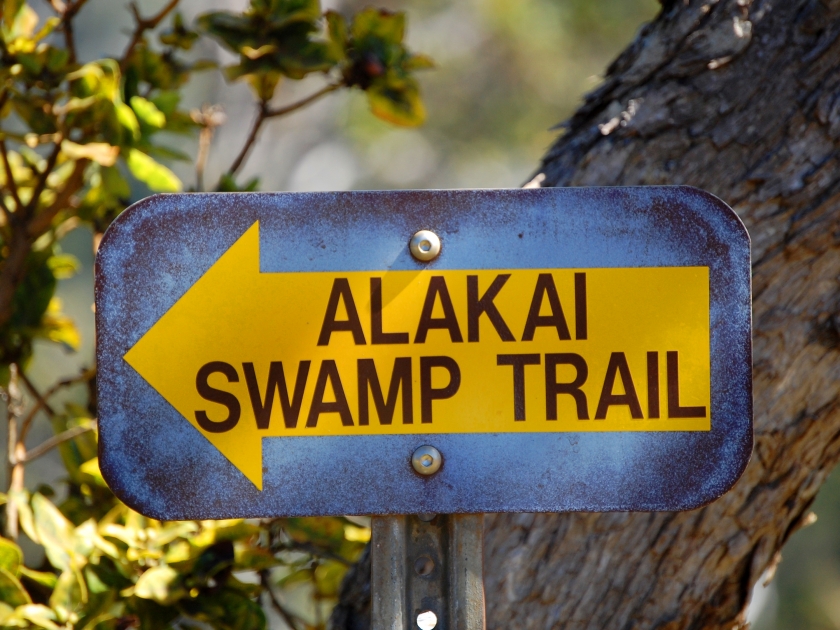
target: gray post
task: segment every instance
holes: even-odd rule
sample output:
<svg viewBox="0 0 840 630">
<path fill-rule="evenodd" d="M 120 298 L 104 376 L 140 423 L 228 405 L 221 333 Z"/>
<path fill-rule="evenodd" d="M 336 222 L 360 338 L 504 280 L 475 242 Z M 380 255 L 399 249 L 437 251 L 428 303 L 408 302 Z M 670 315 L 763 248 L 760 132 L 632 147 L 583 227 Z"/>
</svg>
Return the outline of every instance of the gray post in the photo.
<svg viewBox="0 0 840 630">
<path fill-rule="evenodd" d="M 477 630 L 485 630 L 483 575 L 483 514 L 459 515 L 380 516 L 372 518 L 372 630 Z"/>
</svg>

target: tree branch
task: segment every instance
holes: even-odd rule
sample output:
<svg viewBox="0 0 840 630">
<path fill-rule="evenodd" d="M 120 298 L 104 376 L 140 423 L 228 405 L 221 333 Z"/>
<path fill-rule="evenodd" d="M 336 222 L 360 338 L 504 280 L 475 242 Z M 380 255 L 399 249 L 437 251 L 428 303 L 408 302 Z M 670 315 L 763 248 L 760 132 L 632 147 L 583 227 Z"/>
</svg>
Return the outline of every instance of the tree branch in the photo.
<svg viewBox="0 0 840 630">
<path fill-rule="evenodd" d="M 66 6 L 62 14 L 62 24 L 65 37 L 65 45 L 69 53 L 71 63 L 77 63 L 77 56 L 75 43 L 75 39 L 72 20 L 86 3 L 88 0 L 77 0 Z"/>
<path fill-rule="evenodd" d="M 228 170 L 228 174 L 232 176 L 236 173 L 243 164 L 251 149 L 256 140 L 259 131 L 267 116 L 267 105 L 265 101 L 261 101 L 258 105 L 258 112 L 245 143 L 240 152 Z"/>
<path fill-rule="evenodd" d="M 27 450 L 23 456 L 19 461 L 24 464 L 28 463 L 47 453 L 52 449 L 89 431 L 94 429 L 90 426 L 77 426 L 66 430 L 46 440 L 34 448 Z"/>
<path fill-rule="evenodd" d="M 257 136 L 265 120 L 286 115 L 304 107 L 343 86 L 340 82 L 326 86 L 320 90 L 300 100 L 283 107 L 275 109 L 269 107 L 267 101 L 261 101 L 258 105 L 257 115 L 244 145 L 236 159 L 228 170 L 229 175 L 235 175 L 246 159 L 256 141 Z"/>
<path fill-rule="evenodd" d="M 55 142 L 54 147 L 49 156 L 43 172 L 39 174 L 38 181 L 34 189 L 29 203 L 27 209 L 27 214 L 32 215 L 36 211 L 38 202 L 41 194 L 46 186 L 48 177 L 54 168 L 61 150 L 61 139 L 60 134 L 56 134 L 60 137 L 55 138 Z"/>
<path fill-rule="evenodd" d="M 175 9 L 180 0 L 170 0 L 158 13 L 149 18 L 143 18 L 140 14 L 136 3 L 132 2 L 130 8 L 135 18 L 136 25 L 128 45 L 120 61 L 120 68 L 121 72 L 125 71 L 129 60 L 134 50 L 141 41 L 145 32 L 156 27 L 171 11 Z"/>
<path fill-rule="evenodd" d="M 27 226 L 27 234 L 32 238 L 36 238 L 48 230 L 53 220 L 58 213 L 70 205 L 71 197 L 82 187 L 85 170 L 90 161 L 87 159 L 81 159 L 76 161 L 74 169 L 64 186 L 50 206 L 32 219 Z"/>
<path fill-rule="evenodd" d="M 261 587 L 262 585 L 264 591 L 269 597 L 270 602 L 272 606 L 282 618 L 287 625 L 293 630 L 299 630 L 296 617 L 281 604 L 272 590 L 269 578 L 268 571 L 264 570 L 259 572 Z"/>
<path fill-rule="evenodd" d="M 283 107 L 275 109 L 268 108 L 266 114 L 265 118 L 272 118 L 282 116 L 288 114 L 301 108 L 342 87 L 343 83 L 334 83 L 326 86 L 320 90 L 298 101 Z"/>
<path fill-rule="evenodd" d="M 20 200 L 18 192 L 17 184 L 13 176 L 8 156 L 5 138 L 0 139 L 0 153 L 2 153 L 2 157 L 7 186 L 12 195 L 16 205 L 16 210 L 22 211 L 23 207 Z"/>
<path fill-rule="evenodd" d="M 44 409 L 51 415 L 57 415 L 57 412 L 49 405 L 48 400 L 54 395 L 61 390 L 76 384 L 90 381 L 96 374 L 96 368 L 90 368 L 83 371 L 77 376 L 66 378 L 59 381 L 43 394 L 40 394 L 31 381 L 22 370 L 20 373 L 21 379 L 29 391 L 31 395 L 35 398 L 35 402 L 27 415 L 22 422 L 20 433 L 20 439 L 24 440 L 35 417 L 40 410 Z"/>
</svg>

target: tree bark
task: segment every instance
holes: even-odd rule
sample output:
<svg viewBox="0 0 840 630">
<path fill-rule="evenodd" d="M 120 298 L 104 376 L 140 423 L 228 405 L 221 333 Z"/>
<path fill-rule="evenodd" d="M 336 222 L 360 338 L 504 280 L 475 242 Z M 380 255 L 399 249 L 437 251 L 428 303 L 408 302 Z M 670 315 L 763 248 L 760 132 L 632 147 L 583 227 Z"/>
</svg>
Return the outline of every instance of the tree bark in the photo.
<svg viewBox="0 0 840 630">
<path fill-rule="evenodd" d="M 753 240 L 755 447 L 750 466 L 731 492 L 707 507 L 686 513 L 508 514 L 487 517 L 485 577 L 489 628 L 710 629 L 742 627 L 752 585 L 779 561 L 782 546 L 796 529 L 809 521 L 808 510 L 821 484 L 840 457 L 840 113 L 840 4 L 837 0 L 667 2 L 661 13 L 611 66 L 603 83 L 567 123 L 530 185 L 555 186 L 686 184 L 706 189 L 730 204 L 744 221 Z M 341 602 L 334 619 L 363 619 L 364 601 Z"/>
</svg>

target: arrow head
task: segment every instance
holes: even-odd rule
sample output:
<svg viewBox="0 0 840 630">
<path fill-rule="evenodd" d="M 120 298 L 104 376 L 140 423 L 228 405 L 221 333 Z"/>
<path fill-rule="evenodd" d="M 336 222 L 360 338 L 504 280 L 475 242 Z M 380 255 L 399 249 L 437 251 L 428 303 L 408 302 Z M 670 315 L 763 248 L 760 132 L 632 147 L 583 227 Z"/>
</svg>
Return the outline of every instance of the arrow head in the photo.
<svg viewBox="0 0 840 630">
<path fill-rule="evenodd" d="M 267 316 L 259 303 L 261 286 L 266 280 L 260 272 L 259 239 L 259 222 L 255 222 L 208 270 L 140 339 L 123 357 L 126 361 L 161 395 L 258 488 L 262 490 L 262 435 L 257 429 L 252 410 L 245 404 L 234 427 L 224 432 L 207 431 L 200 426 L 196 413 L 202 411 L 214 422 L 222 422 L 225 412 L 222 406 L 202 397 L 196 388 L 196 376 L 201 368 L 211 362 L 226 362 L 241 374 L 241 365 L 236 365 L 243 348 L 260 347 L 266 343 L 264 321 Z M 207 378 L 211 387 L 230 391 L 230 386 L 222 373 L 216 373 Z M 233 335 L 223 334 L 235 330 Z"/>
</svg>

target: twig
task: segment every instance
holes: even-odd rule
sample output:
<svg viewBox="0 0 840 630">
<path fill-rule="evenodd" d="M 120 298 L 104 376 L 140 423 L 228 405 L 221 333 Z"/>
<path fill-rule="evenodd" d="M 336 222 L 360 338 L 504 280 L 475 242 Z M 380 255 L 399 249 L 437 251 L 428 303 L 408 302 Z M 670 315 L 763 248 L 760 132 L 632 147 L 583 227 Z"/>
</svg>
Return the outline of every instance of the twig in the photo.
<svg viewBox="0 0 840 630">
<path fill-rule="evenodd" d="M 45 454 L 57 446 L 89 431 L 94 429 L 90 426 L 77 426 L 66 430 L 46 440 L 34 448 L 27 450 L 23 456 L 19 461 L 25 464 Z"/>
<path fill-rule="evenodd" d="M 48 158 L 43 172 L 39 174 L 39 179 L 33 191 L 28 207 L 28 214 L 33 214 L 36 210 L 39 198 L 46 185 L 48 177 L 54 168 L 61 150 L 61 138 L 59 133 L 59 137 L 55 138 L 55 142 L 54 147 Z"/>
<path fill-rule="evenodd" d="M 33 239 L 38 237 L 49 228 L 53 219 L 59 212 L 69 206 L 71 197 L 80 189 L 83 183 L 84 172 L 90 161 L 87 159 L 81 159 L 76 161 L 74 170 L 69 177 L 63 189 L 57 193 L 56 198 L 50 206 L 32 219 L 27 228 L 27 235 Z"/>
<path fill-rule="evenodd" d="M 21 370 L 20 375 L 22 380 L 36 401 L 25 418 L 21 426 L 20 439 L 24 440 L 33 421 L 36 415 L 41 409 L 45 409 L 50 415 L 58 415 L 47 401 L 60 390 L 78 383 L 90 381 L 96 374 L 96 368 L 89 368 L 76 376 L 60 380 L 42 395 L 37 390 L 25 374 Z"/>
<path fill-rule="evenodd" d="M 0 139 L 0 152 L 2 155 L 3 163 L 8 187 L 16 204 L 16 210 L 23 210 L 23 207 L 19 198 L 17 184 L 13 176 L 8 156 L 5 138 Z"/>
<path fill-rule="evenodd" d="M 19 462 L 19 457 L 25 453 L 25 446 L 18 430 L 18 420 L 21 414 L 22 396 L 17 383 L 20 368 L 15 364 L 11 364 L 9 385 L 3 392 L 6 404 L 8 428 L 8 458 L 9 486 L 8 491 L 9 495 L 13 496 L 24 489 L 24 469 L 23 464 Z M 6 535 L 13 540 L 17 539 L 19 532 L 19 516 L 16 501 L 10 501 L 6 507 Z"/>
<path fill-rule="evenodd" d="M 11 212 L 8 208 L 4 201 L 2 196 L 2 192 L 0 192 L 0 209 L 5 217 L 7 226 L 14 220 L 13 216 Z"/>
<path fill-rule="evenodd" d="M 342 87 L 343 83 L 334 83 L 326 86 L 320 90 L 299 101 L 295 102 L 283 107 L 275 109 L 268 108 L 265 118 L 270 118 L 282 116 L 290 113 L 305 106 L 318 99 Z"/>
<path fill-rule="evenodd" d="M 257 115 L 244 145 L 236 159 L 228 170 L 228 174 L 235 175 L 246 159 L 256 140 L 259 131 L 265 120 L 285 115 L 297 110 L 342 87 L 342 83 L 334 83 L 326 86 L 320 90 L 298 101 L 283 107 L 275 109 L 269 107 L 267 101 L 259 101 Z"/>
<path fill-rule="evenodd" d="M 244 162 L 254 144 L 259 131 L 267 116 L 268 107 L 266 101 L 261 101 L 258 105 L 258 111 L 250 132 L 240 152 L 228 170 L 228 174 L 234 176 Z"/>
<path fill-rule="evenodd" d="M 204 188 L 204 172 L 209 155 L 210 147 L 216 128 L 222 125 L 226 122 L 227 118 L 221 106 L 205 104 L 200 109 L 192 110 L 191 117 L 193 121 L 201 126 L 199 138 L 199 148 L 195 163 L 196 173 L 196 187 L 199 192 L 203 192 Z"/>
<path fill-rule="evenodd" d="M 180 0 L 171 0 L 158 13 L 149 18 L 143 18 L 140 14 L 136 3 L 132 2 L 130 5 L 131 10 L 135 18 L 136 25 L 130 41 L 120 61 L 120 68 L 121 72 L 125 71 L 129 60 L 135 48 L 142 40 L 145 31 L 155 28 L 178 4 Z"/>
<path fill-rule="evenodd" d="M 63 29 L 65 37 L 65 44 L 69 54 L 71 63 L 76 63 L 77 57 L 72 20 L 85 4 L 88 0 L 77 0 L 66 6 L 65 10 L 61 12 Z"/>
<path fill-rule="evenodd" d="M 329 551 L 321 549 L 310 543 L 303 543 L 292 541 L 286 543 L 282 543 L 272 551 L 286 550 L 284 551 L 299 551 L 307 553 L 312 556 L 326 560 L 331 560 L 348 567 L 352 566 L 352 563 L 339 555 Z"/>
<path fill-rule="evenodd" d="M 295 616 L 286 609 L 279 601 L 274 593 L 269 580 L 268 572 L 264 570 L 259 572 L 261 586 L 268 595 L 273 608 L 274 608 L 292 630 L 299 630 L 299 627 L 296 622 Z"/>
</svg>

